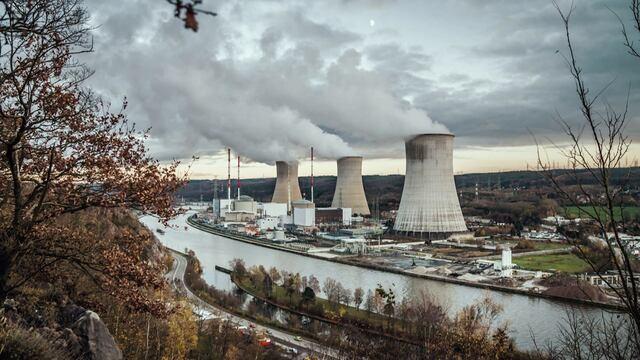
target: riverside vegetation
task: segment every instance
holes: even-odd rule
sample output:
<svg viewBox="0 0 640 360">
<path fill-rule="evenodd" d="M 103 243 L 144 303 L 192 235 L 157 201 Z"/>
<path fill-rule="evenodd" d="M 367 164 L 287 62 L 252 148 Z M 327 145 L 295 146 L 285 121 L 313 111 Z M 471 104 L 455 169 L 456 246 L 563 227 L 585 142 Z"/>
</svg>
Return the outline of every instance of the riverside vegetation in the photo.
<svg viewBox="0 0 640 360">
<path fill-rule="evenodd" d="M 346 358 L 394 358 L 400 350 L 410 359 L 437 358 L 506 358 L 521 359 L 536 358 L 542 354 L 529 354 L 517 351 L 508 335 L 508 326 L 496 322 L 501 308 L 488 298 L 463 309 L 452 317 L 447 316 L 445 308 L 435 303 L 426 292 L 412 299 L 396 300 L 393 290 L 380 287 L 366 293 L 360 288 L 352 292 L 333 279 L 327 279 L 322 286 L 314 276 L 306 277 L 271 268 L 267 270 L 261 266 L 247 268 L 242 260 L 237 259 L 232 262 L 232 277 L 239 286 L 254 296 L 254 302 L 264 299 L 289 312 L 306 315 L 331 325 L 324 327 L 313 326 L 311 335 L 319 341 L 335 348 Z M 205 299 L 239 313 L 243 312 L 241 297 L 230 293 L 220 291 L 208 285 L 200 278 L 201 270 L 196 258 L 191 255 L 185 280 L 192 290 Z M 305 334 L 311 330 L 295 319 L 287 323 L 288 329 Z M 256 317 L 258 321 L 273 323 L 268 318 Z M 327 299 L 316 297 L 323 290 Z"/>
<path fill-rule="evenodd" d="M 153 304 L 160 303 L 167 305 L 162 307 L 152 307 L 132 302 L 95 280 L 96 274 L 60 263 L 12 294 L 11 301 L 5 304 L 0 323 L 0 359 L 81 359 L 89 355 L 80 340 L 85 334 L 78 332 L 65 318 L 70 309 L 91 309 L 98 313 L 106 328 L 105 336 L 112 337 L 114 346 L 121 352 L 121 359 L 244 359 L 249 355 L 254 359 L 278 359 L 282 357 L 277 350 L 266 350 L 259 347 L 256 342 L 249 341 L 228 324 L 215 321 L 202 322 L 195 316 L 189 303 L 184 299 L 170 290 L 162 275 L 170 268 L 172 260 L 150 231 L 140 224 L 135 216 L 128 211 L 91 209 L 64 218 L 64 223 L 75 227 L 81 233 L 89 233 L 102 239 L 103 243 L 118 249 L 117 256 L 123 264 L 133 258 L 141 267 L 149 267 L 150 281 L 154 286 L 144 285 L 139 288 L 142 295 Z M 125 267 L 113 264 L 115 270 L 129 271 Z M 138 277 L 141 273 L 133 272 L 131 276 Z"/>
</svg>

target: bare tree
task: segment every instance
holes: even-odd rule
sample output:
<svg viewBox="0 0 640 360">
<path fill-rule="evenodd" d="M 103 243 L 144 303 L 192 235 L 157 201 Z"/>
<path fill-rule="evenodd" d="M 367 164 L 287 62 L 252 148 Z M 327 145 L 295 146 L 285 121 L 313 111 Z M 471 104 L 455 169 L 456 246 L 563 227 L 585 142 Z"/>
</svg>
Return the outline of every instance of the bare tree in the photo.
<svg viewBox="0 0 640 360">
<path fill-rule="evenodd" d="M 354 305 L 355 305 L 357 309 L 359 309 L 364 299 L 364 292 L 362 288 L 360 287 L 359 287 L 354 290 L 353 298 L 354 300 Z"/>
<path fill-rule="evenodd" d="M 639 50 L 637 46 L 632 39 L 634 37 L 628 31 L 624 21 L 616 14 L 615 14 L 620 22 L 622 27 L 622 33 L 624 40 L 624 44 L 627 48 L 629 54 L 638 58 L 640 58 L 640 54 Z M 640 0 L 631 0 L 631 3 L 629 7 L 633 20 L 633 28 L 636 32 L 640 33 Z"/>
<path fill-rule="evenodd" d="M 625 131 L 628 121 L 628 100 L 620 110 L 600 98 L 608 86 L 599 92 L 592 94 L 585 80 L 575 52 L 570 31 L 570 22 L 574 6 L 565 12 L 554 2 L 556 8 L 563 22 L 568 53 L 563 55 L 575 85 L 575 89 L 578 96 L 582 125 L 576 128 L 563 118 L 558 119 L 568 140 L 568 146 L 556 146 L 561 155 L 566 158 L 570 168 L 562 171 L 554 170 L 538 151 L 538 165 L 555 190 L 567 204 L 577 208 L 582 216 L 590 218 L 596 225 L 606 247 L 606 261 L 593 258 L 586 247 L 577 241 L 572 242 L 576 251 L 599 277 L 615 294 L 623 305 L 631 323 L 628 333 L 629 339 L 637 348 L 640 343 L 640 307 L 637 276 L 634 271 L 636 261 L 630 253 L 627 242 L 622 239 L 620 232 L 624 224 L 618 217 L 624 203 L 625 179 L 620 180 L 616 175 L 626 159 L 631 142 Z M 638 56 L 629 34 L 623 25 L 623 34 L 627 47 L 632 55 Z M 607 269 L 612 269 L 621 281 L 618 286 L 604 276 Z M 638 14 L 638 0 L 632 0 L 631 8 L 636 24 L 640 24 Z M 568 326 L 566 335 L 575 334 L 574 339 L 578 338 L 580 334 Z M 633 27 L 640 31 L 640 26 Z"/>
</svg>

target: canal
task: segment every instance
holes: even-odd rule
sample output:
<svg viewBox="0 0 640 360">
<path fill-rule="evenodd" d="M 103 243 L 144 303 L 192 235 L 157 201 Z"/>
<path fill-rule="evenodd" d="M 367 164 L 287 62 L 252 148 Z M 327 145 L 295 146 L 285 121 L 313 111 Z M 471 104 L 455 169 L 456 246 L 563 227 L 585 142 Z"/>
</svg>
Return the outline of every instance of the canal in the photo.
<svg viewBox="0 0 640 360">
<path fill-rule="evenodd" d="M 605 310 L 593 307 L 571 305 L 566 303 L 516 294 L 505 293 L 432 280 L 412 277 L 330 262 L 258 246 L 230 239 L 198 230 L 189 226 L 186 221 L 191 212 L 180 216 L 171 222 L 172 227 L 166 228 L 152 216 L 141 217 L 140 221 L 153 231 L 164 245 L 182 251 L 187 248 L 193 250 L 203 265 L 205 281 L 217 288 L 225 290 L 232 290 L 234 286 L 226 274 L 215 271 L 215 265 L 228 267 L 231 260 L 238 258 L 243 259 L 247 266 L 262 265 L 267 268 L 273 266 L 279 269 L 308 276 L 313 275 L 317 277 L 322 285 L 327 277 L 334 278 L 351 290 L 361 286 L 365 291 L 375 289 L 379 283 L 386 288 L 392 287 L 399 297 L 408 297 L 426 290 L 436 301 L 448 308 L 451 314 L 487 296 L 503 306 L 503 312 L 499 318 L 500 322 L 507 322 L 518 347 L 522 349 L 529 349 L 534 345 L 531 334 L 535 334 L 537 344 L 543 344 L 547 341 L 553 341 L 559 332 L 558 326 L 572 308 L 577 309 L 587 316 L 601 316 Z M 166 232 L 161 235 L 154 231 L 160 227 Z"/>
</svg>

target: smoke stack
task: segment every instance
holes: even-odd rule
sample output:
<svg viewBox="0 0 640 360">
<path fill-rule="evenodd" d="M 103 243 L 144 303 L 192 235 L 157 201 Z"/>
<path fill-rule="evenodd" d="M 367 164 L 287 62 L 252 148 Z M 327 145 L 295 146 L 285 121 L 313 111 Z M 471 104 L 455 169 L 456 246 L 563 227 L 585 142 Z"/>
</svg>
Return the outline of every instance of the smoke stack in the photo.
<svg viewBox="0 0 640 360">
<path fill-rule="evenodd" d="M 227 149 L 228 155 L 228 180 L 227 184 L 228 200 L 231 200 L 231 170 L 230 172 L 231 164 L 230 166 L 231 160 L 231 149 L 229 148 Z"/>
<path fill-rule="evenodd" d="M 428 239 L 443 239 L 454 233 L 468 231 L 463 218 L 456 190 L 453 173 L 453 142 L 454 136 L 450 134 L 423 134 L 415 137 L 405 143 L 406 155 L 406 172 L 402 196 L 394 227 L 394 230 L 401 232 L 426 234 Z"/>
<path fill-rule="evenodd" d="M 241 160 L 239 155 L 237 158 L 237 170 L 238 174 L 237 181 L 237 195 L 238 199 L 240 199 L 241 193 L 240 173 L 240 162 Z"/>
<path fill-rule="evenodd" d="M 276 161 L 277 175 L 276 184 L 271 202 L 278 203 L 285 203 L 289 204 L 290 202 L 302 199 L 301 193 L 298 180 L 298 163 L 296 162 Z"/>
<path fill-rule="evenodd" d="M 310 179 L 311 191 L 311 202 L 314 202 L 314 178 L 313 169 L 314 153 L 314 149 L 315 148 L 311 147 L 311 175 Z"/>
<path fill-rule="evenodd" d="M 336 186 L 332 203 L 332 207 L 339 208 L 351 208 L 353 214 L 370 215 L 370 211 L 367 203 L 362 180 L 362 163 L 363 157 L 344 157 L 337 160 L 337 179 Z"/>
</svg>

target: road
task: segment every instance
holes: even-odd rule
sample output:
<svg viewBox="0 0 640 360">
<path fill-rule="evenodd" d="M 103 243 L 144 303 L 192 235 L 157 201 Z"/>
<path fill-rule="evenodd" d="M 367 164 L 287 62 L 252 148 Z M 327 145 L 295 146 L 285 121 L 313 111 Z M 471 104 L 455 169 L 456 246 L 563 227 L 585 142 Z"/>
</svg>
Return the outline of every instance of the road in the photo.
<svg viewBox="0 0 640 360">
<path fill-rule="evenodd" d="M 337 358 L 335 350 L 308 339 L 295 340 L 296 335 L 290 334 L 282 331 L 278 329 L 253 323 L 252 321 L 228 312 L 221 308 L 212 305 L 202 300 L 188 289 L 184 284 L 184 277 L 187 265 L 187 260 L 185 256 L 178 252 L 171 250 L 174 261 L 173 267 L 165 276 L 173 285 L 176 290 L 186 295 L 195 307 L 196 312 L 201 316 L 209 318 L 221 318 L 226 319 L 236 325 L 249 327 L 250 324 L 255 324 L 255 331 L 262 331 L 269 330 L 270 336 L 273 342 L 288 347 L 295 348 L 301 352 L 310 352 L 319 355 L 320 359 L 324 359 Z"/>
</svg>

